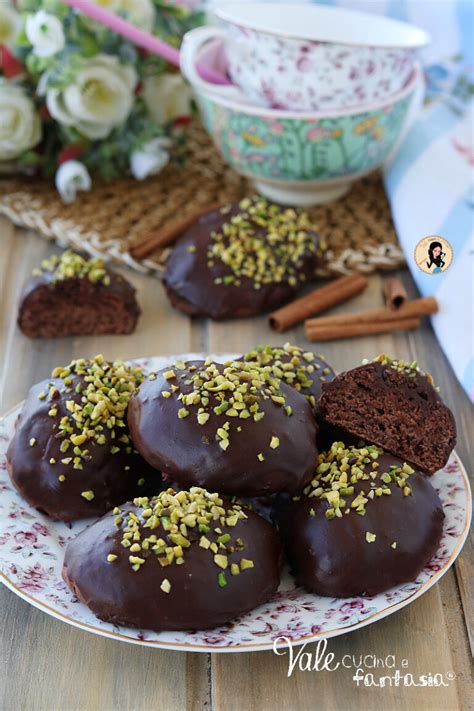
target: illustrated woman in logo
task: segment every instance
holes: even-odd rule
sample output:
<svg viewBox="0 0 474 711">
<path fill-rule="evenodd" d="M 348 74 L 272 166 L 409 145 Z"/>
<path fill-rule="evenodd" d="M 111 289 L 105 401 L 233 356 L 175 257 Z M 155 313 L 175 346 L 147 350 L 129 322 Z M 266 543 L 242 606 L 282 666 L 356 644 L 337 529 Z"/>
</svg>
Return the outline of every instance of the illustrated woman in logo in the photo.
<svg viewBox="0 0 474 711">
<path fill-rule="evenodd" d="M 442 251 L 442 244 L 438 241 L 434 241 L 430 243 L 428 251 L 428 257 L 427 266 L 430 270 L 434 264 L 434 268 L 432 273 L 441 273 L 445 264 L 443 257 L 446 256 L 446 253 Z"/>
</svg>

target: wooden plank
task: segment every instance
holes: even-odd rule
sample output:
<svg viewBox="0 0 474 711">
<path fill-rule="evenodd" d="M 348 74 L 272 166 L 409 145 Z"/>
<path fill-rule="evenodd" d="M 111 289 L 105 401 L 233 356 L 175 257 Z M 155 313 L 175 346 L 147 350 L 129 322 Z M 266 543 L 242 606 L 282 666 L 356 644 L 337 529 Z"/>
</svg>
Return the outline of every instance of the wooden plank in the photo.
<svg viewBox="0 0 474 711">
<path fill-rule="evenodd" d="M 410 687 L 388 682 L 384 688 L 359 685 L 352 679 L 358 666 L 379 681 L 380 677 L 393 675 L 398 668 L 403 675 L 410 672 L 417 681 L 419 676 L 452 671 L 452 657 L 447 644 L 440 644 L 442 635 L 446 632 L 445 619 L 439 617 L 439 604 L 437 592 L 434 588 L 422 598 L 393 616 L 352 634 L 339 637 L 328 641 L 327 652 L 332 652 L 341 666 L 336 671 L 302 671 L 297 668 L 288 679 L 288 656 L 277 656 L 272 652 L 240 654 L 232 658 L 226 655 L 213 655 L 213 699 L 215 708 L 230 711 L 255 708 L 265 711 L 277 708 L 309 711 L 322 707 L 326 711 L 340 709 L 376 711 L 381 708 L 385 709 L 433 711 L 462 708 L 455 680 L 446 687 Z M 304 650 L 313 652 L 314 660 L 315 645 L 308 645 Z M 375 670 L 373 659 L 374 655 L 378 661 Z M 407 660 L 407 666 L 403 667 L 403 660 Z"/>
<path fill-rule="evenodd" d="M 472 408 L 465 393 L 455 377 L 445 356 L 438 344 L 435 336 L 430 326 L 426 324 L 422 330 L 408 333 L 408 340 L 410 347 L 410 359 L 416 359 L 423 367 L 431 373 L 446 403 L 454 411 L 458 435 L 456 449 L 466 467 L 468 475 L 472 477 L 472 469 L 471 465 L 474 455 L 474 446 Z M 472 585 L 474 578 L 474 544 L 471 532 L 461 553 L 454 566 L 463 613 L 465 626 L 470 645 L 471 654 L 474 655 L 474 593 Z M 403 274 L 410 296 L 414 296 L 416 292 L 412 281 L 407 274 Z M 448 599 L 443 599 L 443 603 L 448 607 L 457 605 L 457 599 L 451 594 Z"/>
<path fill-rule="evenodd" d="M 5 621 L 0 627 L 0 640 L 3 658 L 8 660 L 8 684 L 0 684 L 0 709 L 7 711 L 52 711 L 66 709 L 70 711 L 93 711 L 119 708 L 137 711 L 153 708 L 203 708 L 209 694 L 207 655 L 188 655 L 184 653 L 148 649 L 109 640 L 75 629 L 36 610 L 2 586 L 0 600 Z M 190 349 L 191 328 L 189 320 L 171 309 L 159 282 L 154 278 L 123 271 L 137 289 L 139 301 L 143 311 L 136 333 L 132 335 L 49 340 L 31 340 L 24 337 L 16 326 L 16 309 L 22 285 L 34 267 L 58 248 L 33 235 L 14 229 L 4 220 L 0 220 L 0 325 L 0 352 L 3 376 L 0 398 L 2 412 L 24 398 L 29 386 L 49 374 L 56 365 L 69 362 L 73 357 L 90 356 L 102 351 L 108 358 L 124 358 L 182 352 Z"/>
<path fill-rule="evenodd" d="M 185 653 L 154 650 L 105 639 L 71 627 L 46 615 L 23 602 L 7 591 L 2 590 L 2 604 L 6 609 L 5 625 L 2 630 L 4 654 L 8 654 L 8 683 L 0 685 L 0 707 L 6 711 L 95 711 L 99 709 L 150 709 L 151 700 L 159 700 L 159 708 L 186 708 L 187 673 Z"/>
<path fill-rule="evenodd" d="M 302 671 L 297 667 L 288 679 L 288 656 L 277 656 L 272 652 L 261 652 L 257 654 L 240 654 L 231 659 L 227 656 L 215 655 L 213 659 L 213 697 L 215 708 L 231 711 L 250 708 L 258 708 L 264 711 L 276 708 L 294 708 L 300 711 L 313 711 L 318 707 L 327 710 L 346 708 L 370 711 L 389 709 L 430 711 L 461 708 L 455 680 L 444 687 L 410 687 L 387 680 L 385 687 L 363 686 L 364 682 L 356 683 L 353 678 L 357 668 L 361 668 L 368 683 L 370 673 L 378 684 L 381 677 L 392 676 L 399 668 L 401 675 L 410 674 L 418 681 L 419 676 L 451 671 L 452 659 L 448 645 L 438 646 L 439 635 L 446 632 L 444 620 L 437 615 L 438 605 L 436 589 L 430 591 L 421 599 L 391 617 L 351 634 L 329 640 L 326 652 L 334 653 L 334 661 L 341 663 L 336 671 Z M 315 654 L 315 645 L 307 645 L 306 650 Z"/>
</svg>

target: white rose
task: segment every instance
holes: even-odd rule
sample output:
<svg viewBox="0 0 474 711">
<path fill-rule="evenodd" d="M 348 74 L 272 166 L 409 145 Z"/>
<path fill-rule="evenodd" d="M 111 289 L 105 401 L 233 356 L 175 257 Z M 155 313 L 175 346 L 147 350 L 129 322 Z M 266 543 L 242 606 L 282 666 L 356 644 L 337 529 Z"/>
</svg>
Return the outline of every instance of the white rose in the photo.
<svg viewBox="0 0 474 711">
<path fill-rule="evenodd" d="M 15 159 L 27 150 L 37 145 L 41 139 L 41 122 L 33 102 L 24 91 L 21 86 L 6 82 L 0 81 L 0 161 Z"/>
<path fill-rule="evenodd" d="M 91 178 L 86 167 L 81 162 L 74 160 L 64 161 L 57 171 L 55 177 L 55 181 L 56 187 L 64 203 L 72 203 L 75 199 L 78 191 L 90 191 L 91 187 Z"/>
<path fill-rule="evenodd" d="M 0 0 L 0 46 L 3 45 L 9 47 L 13 46 L 21 28 L 21 19 L 20 15 L 12 6 L 8 0 Z"/>
<path fill-rule="evenodd" d="M 63 27 L 61 21 L 53 15 L 49 14 L 43 10 L 39 10 L 35 15 L 30 15 L 26 18 L 25 27 L 26 35 L 33 48 L 34 53 L 38 56 L 43 57 L 49 57 L 54 55 L 61 51 L 65 45 L 65 37 Z"/>
<path fill-rule="evenodd" d="M 46 89 L 46 103 L 51 116 L 62 124 L 75 127 L 81 134 L 92 139 L 101 139 L 107 137 L 114 128 L 124 122 L 132 109 L 134 98 L 134 91 L 137 81 L 137 75 L 133 67 L 121 65 L 117 57 L 102 54 L 83 61 L 82 66 L 73 83 L 63 90 Z M 48 79 L 42 77 L 38 85 L 39 94 L 43 92 Z"/>
<path fill-rule="evenodd" d="M 167 74 L 149 77 L 144 80 L 143 93 L 143 97 L 149 112 L 152 118 L 162 123 L 170 121 L 177 117 L 184 116 L 189 116 L 191 112 L 191 90 L 179 73 Z"/>
<path fill-rule="evenodd" d="M 139 150 L 133 152 L 130 159 L 130 168 L 133 176 L 138 180 L 142 180 L 151 175 L 157 174 L 169 162 L 169 154 L 166 149 L 170 147 L 171 143 L 169 138 L 159 137 L 147 143 Z"/>
<path fill-rule="evenodd" d="M 116 13 L 125 11 L 129 20 L 134 24 L 143 29 L 149 31 L 153 30 L 155 19 L 155 9 L 151 0 L 95 0 L 95 2 L 110 11 Z"/>
</svg>

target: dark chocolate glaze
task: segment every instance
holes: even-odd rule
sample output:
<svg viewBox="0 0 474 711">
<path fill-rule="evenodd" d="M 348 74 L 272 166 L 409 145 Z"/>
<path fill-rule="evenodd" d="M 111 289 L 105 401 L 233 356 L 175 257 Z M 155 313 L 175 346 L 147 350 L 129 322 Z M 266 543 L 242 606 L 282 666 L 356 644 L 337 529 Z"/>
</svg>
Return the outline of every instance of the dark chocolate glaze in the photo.
<svg viewBox="0 0 474 711">
<path fill-rule="evenodd" d="M 68 412 L 65 405 L 66 400 L 80 401 L 81 395 L 74 392 L 73 388 L 81 379 L 76 375 L 72 379 L 72 391 L 68 389 L 53 400 L 37 398 L 39 393 L 48 391 L 50 382 L 60 391 L 65 389 L 64 381 L 59 378 L 45 380 L 33 386 L 30 390 L 16 424 L 16 430 L 7 452 L 7 464 L 11 480 L 23 498 L 36 508 L 56 519 L 68 520 L 101 515 L 116 504 L 134 496 L 157 493 L 163 488 L 159 472 L 151 468 L 136 452 L 126 453 L 124 444 L 110 438 L 110 430 L 103 431 L 108 440 L 102 446 L 93 441 L 86 443 L 91 455 L 83 461 L 83 470 L 73 469 L 72 464 L 66 465 L 60 461 L 70 455 L 60 451 L 61 439 L 55 438 L 58 429 L 52 429 Z M 94 499 L 90 502 L 81 496 L 81 491 L 94 491 Z M 54 402 L 59 412 L 55 417 L 49 417 L 48 412 Z M 120 446 L 120 451 L 112 455 L 110 449 L 112 445 Z M 61 473 L 67 477 L 64 482 L 58 481 Z M 35 446 L 29 446 L 32 438 L 36 439 Z M 139 479 L 145 479 L 145 484 L 138 484 Z M 126 427 L 119 434 L 128 433 Z M 55 464 L 50 463 L 51 458 L 56 460 Z"/>
<path fill-rule="evenodd" d="M 285 384 L 281 384 L 281 391 L 286 397 L 286 403 L 292 407 L 293 413 L 289 418 L 282 408 L 269 399 L 261 401 L 261 410 L 266 413 L 262 420 L 230 418 L 230 445 L 225 452 L 221 449 L 215 437 L 216 429 L 225 422 L 225 416 L 212 415 L 206 424 L 199 425 L 196 418 L 197 407 L 189 407 L 191 414 L 184 419 L 178 419 L 178 411 L 182 406 L 176 395 L 166 399 L 161 396 L 162 389 L 169 389 L 169 382 L 164 379 L 162 371 L 158 371 L 156 380 L 145 380 L 129 402 L 128 423 L 135 447 L 151 465 L 163 472 L 163 478 L 177 482 L 182 488 L 201 486 L 211 491 L 246 496 L 258 496 L 280 491 L 296 492 L 312 479 L 317 455 L 316 442 L 317 425 L 309 404 L 300 394 Z M 190 393 L 193 387 L 184 383 L 190 372 L 186 370 L 177 371 L 181 392 Z M 279 436 L 280 444 L 276 450 L 269 447 L 272 436 Z M 187 362 L 187 366 L 202 365 L 202 361 Z M 260 462 L 256 456 L 262 452 L 266 460 Z M 241 432 L 235 430 L 240 426 Z"/>
<path fill-rule="evenodd" d="M 226 569 L 226 587 L 218 586 L 218 576 L 221 570 L 214 562 L 212 553 L 199 546 L 198 540 L 200 536 L 196 529 L 188 529 L 191 546 L 185 550 L 184 564 L 161 567 L 152 550 L 140 552 L 145 562 L 136 573 L 132 568 L 128 559 L 130 553 L 121 545 L 122 531 L 115 526 L 113 513 L 109 513 L 84 531 L 67 546 L 62 576 L 73 591 L 100 619 L 116 624 L 154 630 L 179 630 L 206 629 L 225 624 L 237 616 L 248 612 L 271 598 L 279 586 L 281 559 L 281 547 L 276 530 L 264 519 L 251 511 L 247 511 L 248 518 L 237 523 L 235 527 L 221 526 L 222 532 L 231 534 L 232 538 L 240 537 L 245 545 L 243 552 L 228 553 L 229 566 L 244 557 L 254 562 L 254 567 L 234 576 Z M 171 583 L 170 593 L 163 592 L 160 586 L 165 578 Z M 107 556 L 111 552 L 119 557 L 112 563 L 107 562 Z M 212 543 L 216 540 L 217 534 L 212 532 L 205 535 Z M 127 504 L 122 509 L 137 512 L 133 504 Z M 152 531 L 167 539 L 161 528 Z M 149 536 L 150 529 L 141 529 Z"/>
<path fill-rule="evenodd" d="M 323 385 L 317 414 L 320 419 L 343 430 L 353 436 L 378 445 L 431 475 L 445 465 L 456 443 L 456 427 L 454 417 L 426 376 L 415 371 L 413 377 L 379 362 L 372 362 L 339 374 L 330 382 Z"/>
<path fill-rule="evenodd" d="M 326 519 L 324 513 L 328 506 L 327 500 L 304 496 L 287 511 L 281 529 L 294 575 L 298 583 L 310 591 L 320 595 L 345 598 L 365 594 L 372 596 L 400 584 L 413 581 L 431 559 L 439 546 L 442 533 L 444 514 L 440 500 L 433 486 L 422 473 L 416 472 L 409 477 L 412 495 L 404 496 L 400 487 L 394 483 L 390 484 L 392 494 L 375 497 L 366 504 L 366 513 L 363 517 L 352 511 L 341 518 Z M 385 453 L 379 458 L 380 472 L 388 470 L 390 464 L 401 465 L 403 461 Z M 360 491 L 369 491 L 369 481 L 359 480 L 355 486 L 355 494 L 346 499 L 346 508 Z M 366 540 L 366 531 L 375 534 L 377 539 L 370 544 Z M 391 548 L 393 541 L 397 544 L 395 549 Z M 315 516 L 309 515 L 312 508 Z"/>
<path fill-rule="evenodd" d="M 314 355 L 311 361 L 308 361 L 301 356 L 299 358 L 300 364 L 295 366 L 295 369 L 304 368 L 306 377 L 312 384 L 306 387 L 296 388 L 305 398 L 313 397 L 316 405 L 318 401 L 321 393 L 322 383 L 331 381 L 335 376 L 335 372 L 331 366 L 321 357 Z M 256 357 L 252 357 L 251 352 L 241 357 L 241 360 L 263 366 L 277 366 L 281 363 L 290 363 L 295 356 L 286 352 L 283 347 L 275 346 L 271 347 L 276 352 L 269 362 L 263 353 L 259 353 Z M 310 364 L 314 369 L 313 373 L 308 373 L 306 369 Z M 289 383 L 284 376 L 282 381 Z M 323 374 L 324 369 L 330 371 Z M 296 378 L 295 383 L 299 382 Z"/>
<path fill-rule="evenodd" d="M 233 285 L 215 284 L 213 279 L 233 274 L 231 269 L 217 258 L 212 267 L 208 266 L 207 250 L 211 242 L 211 232 L 220 230 L 221 226 L 240 211 L 238 205 L 234 205 L 230 211 L 224 215 L 219 211 L 213 211 L 203 216 L 176 242 L 166 264 L 163 282 L 172 305 L 178 309 L 190 315 L 207 316 L 216 320 L 246 317 L 269 311 L 292 299 L 306 281 L 313 278 L 319 259 L 316 252 L 308 252 L 297 269 L 302 278 L 297 286 L 293 286 L 286 281 L 263 284 L 260 289 L 255 289 L 253 280 L 248 277 L 242 277 L 240 286 Z M 314 232 L 314 240 L 317 246 L 319 240 L 318 235 Z M 195 248 L 195 252 L 188 252 L 189 247 Z M 258 234 L 266 233 L 259 227 Z"/>
<path fill-rule="evenodd" d="M 110 269 L 105 269 L 111 281 L 107 286 L 100 281 L 92 282 L 86 277 L 81 278 L 77 277 L 53 281 L 53 272 L 45 271 L 39 276 L 32 276 L 25 285 L 20 300 L 18 323 L 20 330 L 29 337 L 54 337 L 113 333 L 127 334 L 134 331 L 140 314 L 140 309 L 137 303 L 133 286 L 124 278 Z"/>
<path fill-rule="evenodd" d="M 339 441 L 343 442 L 346 446 L 361 446 L 360 443 L 365 441 L 358 437 L 350 434 L 337 427 L 330 425 L 319 418 L 316 412 L 316 417 L 318 424 L 317 446 L 319 452 L 323 452 L 329 450 L 333 442 Z"/>
</svg>

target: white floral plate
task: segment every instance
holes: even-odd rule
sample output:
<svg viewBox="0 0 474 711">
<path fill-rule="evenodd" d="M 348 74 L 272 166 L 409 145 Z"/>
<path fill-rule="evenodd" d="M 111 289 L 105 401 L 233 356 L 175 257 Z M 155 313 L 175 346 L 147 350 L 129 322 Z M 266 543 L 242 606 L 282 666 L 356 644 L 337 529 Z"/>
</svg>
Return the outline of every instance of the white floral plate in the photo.
<svg viewBox="0 0 474 711">
<path fill-rule="evenodd" d="M 398 586 L 377 596 L 346 599 L 325 598 L 306 593 L 296 586 L 288 571 L 284 571 L 280 587 L 273 599 L 250 613 L 223 627 L 208 631 L 156 633 L 148 630 L 137 630 L 116 626 L 99 620 L 72 593 L 60 577 L 64 552 L 67 542 L 93 521 L 83 520 L 70 524 L 53 521 L 26 503 L 11 485 L 6 469 L 6 451 L 14 430 L 14 424 L 21 407 L 20 403 L 0 421 L 0 568 L 5 585 L 26 601 L 50 615 L 82 629 L 110 638 L 151 647 L 204 652 L 232 652 L 257 651 L 285 645 L 283 637 L 297 644 L 347 633 L 390 615 L 419 597 L 439 580 L 458 556 L 466 539 L 471 519 L 472 500 L 468 478 L 460 460 L 454 452 L 445 468 L 434 475 L 432 481 L 442 501 L 446 515 L 441 545 L 434 558 L 414 582 Z M 200 358 L 200 353 L 144 359 L 135 362 L 150 370 L 161 368 L 180 358 Z M 232 356 L 215 356 L 223 361 Z"/>
</svg>

